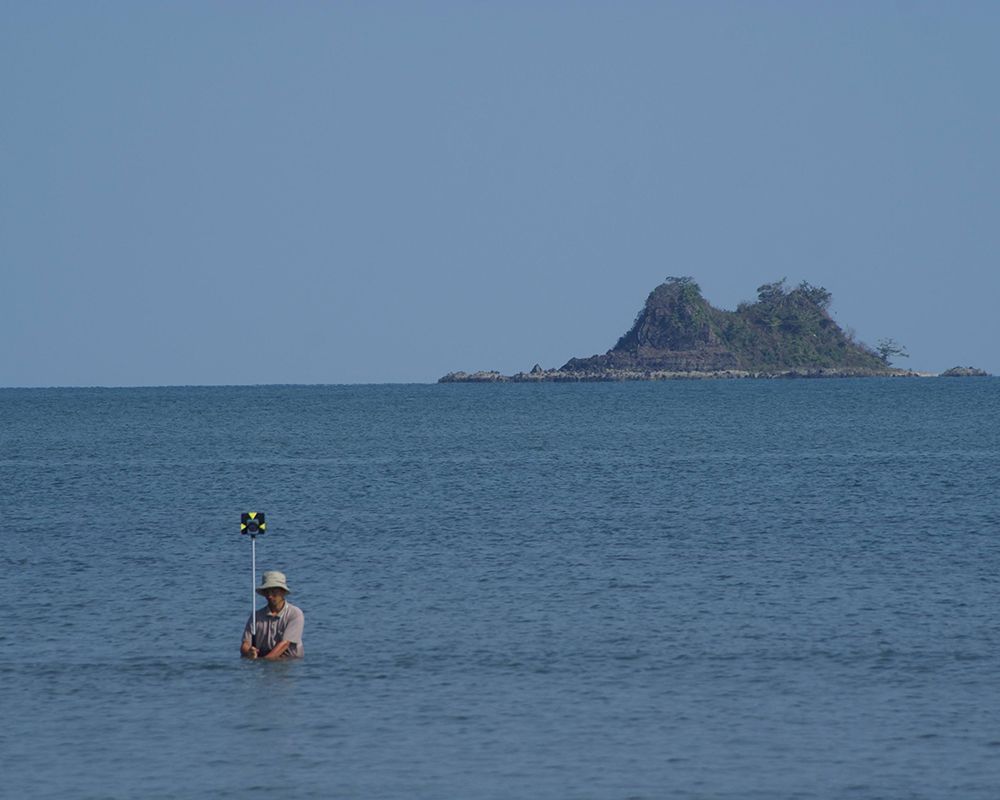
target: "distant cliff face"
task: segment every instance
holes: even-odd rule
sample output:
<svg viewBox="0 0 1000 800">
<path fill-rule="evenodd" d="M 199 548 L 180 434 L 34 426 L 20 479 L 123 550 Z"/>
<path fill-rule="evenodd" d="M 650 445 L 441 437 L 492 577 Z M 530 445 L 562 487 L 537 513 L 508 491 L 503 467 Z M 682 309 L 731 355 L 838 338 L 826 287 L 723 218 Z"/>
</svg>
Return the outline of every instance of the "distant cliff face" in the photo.
<svg viewBox="0 0 1000 800">
<path fill-rule="evenodd" d="M 605 370 L 658 370 L 704 372 L 735 370 L 758 372 L 804 369 L 864 370 L 887 371 L 888 364 L 879 355 L 848 337 L 831 318 L 827 310 L 832 296 L 825 289 L 805 283 L 786 291 L 783 281 L 760 286 L 757 303 L 744 303 L 734 312 L 713 308 L 702 296 L 699 286 L 690 278 L 670 278 L 651 292 L 630 330 L 606 354 L 572 359 L 560 369 L 567 372 L 591 372 Z"/>
</svg>

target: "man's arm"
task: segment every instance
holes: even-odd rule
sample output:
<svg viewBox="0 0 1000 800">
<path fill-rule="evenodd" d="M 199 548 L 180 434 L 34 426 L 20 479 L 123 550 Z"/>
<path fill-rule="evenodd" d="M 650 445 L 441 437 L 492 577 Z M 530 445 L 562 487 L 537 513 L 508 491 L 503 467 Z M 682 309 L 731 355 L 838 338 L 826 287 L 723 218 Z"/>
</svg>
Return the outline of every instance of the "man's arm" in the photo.
<svg viewBox="0 0 1000 800">
<path fill-rule="evenodd" d="M 277 660 L 281 657 L 291 644 L 291 642 L 286 640 L 282 640 L 263 657 L 264 660 Z"/>
<path fill-rule="evenodd" d="M 240 651 L 242 657 L 250 659 L 278 660 L 293 642 L 285 640 L 281 641 L 265 655 L 261 655 L 259 649 L 253 646 L 251 639 L 248 634 L 242 641 Z"/>
<path fill-rule="evenodd" d="M 253 619 L 251 616 L 247 621 L 244 631 L 240 649 L 241 657 L 252 659 L 258 658 L 259 653 L 258 649 L 253 646 L 253 629 L 252 627 Z"/>
</svg>

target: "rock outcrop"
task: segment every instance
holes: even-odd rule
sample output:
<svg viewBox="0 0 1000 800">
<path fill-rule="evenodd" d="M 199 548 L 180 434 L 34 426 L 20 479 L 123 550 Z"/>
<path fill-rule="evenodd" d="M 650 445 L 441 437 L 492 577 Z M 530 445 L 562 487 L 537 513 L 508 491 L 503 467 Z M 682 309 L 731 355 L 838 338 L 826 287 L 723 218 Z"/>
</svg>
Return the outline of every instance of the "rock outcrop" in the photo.
<svg viewBox="0 0 1000 800">
<path fill-rule="evenodd" d="M 756 304 L 743 304 L 734 312 L 715 309 L 702 297 L 699 287 L 689 278 L 672 278 L 652 291 L 631 329 L 606 354 L 572 359 L 561 368 L 566 371 L 591 371 L 595 369 L 631 369 L 694 372 L 743 371 L 772 373 L 793 370 L 854 370 L 884 372 L 891 368 L 872 350 L 852 341 L 834 322 L 827 310 L 831 298 L 826 290 L 805 284 L 786 292 L 781 282 L 761 286 Z"/>
</svg>

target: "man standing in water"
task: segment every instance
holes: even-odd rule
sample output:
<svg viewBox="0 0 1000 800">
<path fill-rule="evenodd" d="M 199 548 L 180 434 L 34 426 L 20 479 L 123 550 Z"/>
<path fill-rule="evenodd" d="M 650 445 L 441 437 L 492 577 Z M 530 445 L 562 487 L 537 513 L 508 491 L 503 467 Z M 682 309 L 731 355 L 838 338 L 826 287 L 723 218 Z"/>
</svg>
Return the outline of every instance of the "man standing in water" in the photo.
<svg viewBox="0 0 1000 800">
<path fill-rule="evenodd" d="M 304 653 L 302 638 L 304 623 L 303 611 L 285 600 L 289 592 L 284 573 L 277 571 L 263 572 L 261 585 L 255 589 L 257 593 L 267 598 L 267 606 L 256 612 L 256 646 L 253 645 L 253 615 L 248 621 L 244 631 L 240 652 L 242 657 L 250 659 L 276 660 L 302 657 Z"/>
</svg>

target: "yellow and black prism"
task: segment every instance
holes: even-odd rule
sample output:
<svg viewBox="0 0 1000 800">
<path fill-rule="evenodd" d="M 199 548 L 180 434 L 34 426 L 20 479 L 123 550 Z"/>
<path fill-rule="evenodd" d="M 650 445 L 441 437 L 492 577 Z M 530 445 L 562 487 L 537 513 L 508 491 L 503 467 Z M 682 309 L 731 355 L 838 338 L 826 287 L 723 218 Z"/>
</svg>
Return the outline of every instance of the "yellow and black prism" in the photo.
<svg viewBox="0 0 1000 800">
<path fill-rule="evenodd" d="M 262 512 L 246 512 L 241 514 L 241 522 L 240 533 L 255 536 L 266 532 L 265 514 Z"/>
</svg>

